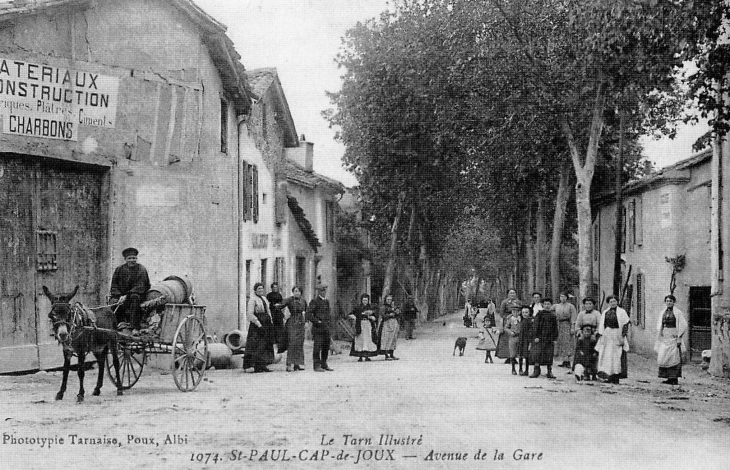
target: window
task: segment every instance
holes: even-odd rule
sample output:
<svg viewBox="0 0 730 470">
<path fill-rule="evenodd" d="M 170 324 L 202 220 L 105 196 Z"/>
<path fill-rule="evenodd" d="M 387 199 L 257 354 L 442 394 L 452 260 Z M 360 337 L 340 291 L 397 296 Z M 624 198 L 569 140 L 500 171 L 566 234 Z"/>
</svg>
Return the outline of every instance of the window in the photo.
<svg viewBox="0 0 730 470">
<path fill-rule="evenodd" d="M 241 168 L 242 190 L 241 198 L 242 202 L 242 218 L 244 221 L 249 220 L 253 220 L 254 224 L 258 222 L 259 214 L 258 179 L 258 170 L 257 166 L 242 162 Z"/>
<path fill-rule="evenodd" d="M 598 225 L 594 223 L 593 229 L 594 233 L 593 248 L 594 257 L 594 261 L 598 261 L 599 257 L 599 248 L 600 250 L 599 242 L 599 240 L 600 242 Z"/>
<path fill-rule="evenodd" d="M 283 292 L 285 286 L 284 277 L 284 257 L 276 257 L 274 264 L 274 275 L 273 282 L 278 283 Z"/>
<path fill-rule="evenodd" d="M 326 233 L 326 242 L 335 242 L 335 205 L 334 201 L 325 201 Z"/>
<path fill-rule="evenodd" d="M 305 289 L 306 283 L 306 258 L 302 257 L 296 257 L 296 277 L 295 281 L 297 286 L 298 286 L 302 289 Z M 301 293 L 304 294 L 304 292 Z"/>
<path fill-rule="evenodd" d="M 635 217 L 636 223 L 635 221 L 636 227 L 636 242 L 638 246 L 643 246 L 643 203 L 641 198 L 636 201 L 636 213 Z"/>
<path fill-rule="evenodd" d="M 58 269 L 57 262 L 57 256 L 58 252 L 57 247 L 57 232 L 51 231 L 38 230 L 36 233 L 36 254 L 37 258 L 36 263 L 36 270 L 41 272 L 46 271 L 55 271 Z"/>
<path fill-rule="evenodd" d="M 634 251 L 634 246 L 636 243 L 636 203 L 634 199 L 629 202 L 628 217 L 628 239 L 629 251 Z"/>
<path fill-rule="evenodd" d="M 266 259 L 261 259 L 260 275 L 260 282 L 262 282 L 266 288 L 267 289 L 268 289 L 267 280 L 267 268 L 268 260 Z"/>
<path fill-rule="evenodd" d="M 227 100 L 221 99 L 220 104 L 220 108 L 221 144 L 221 153 L 228 153 L 228 105 Z"/>
<path fill-rule="evenodd" d="M 245 277 L 246 285 L 246 296 L 247 300 L 250 298 L 251 294 L 251 266 L 252 260 L 246 260 L 246 279 Z"/>
<path fill-rule="evenodd" d="M 257 165 L 252 165 L 252 177 L 251 175 L 252 183 L 252 200 L 253 204 L 252 209 L 252 218 L 254 223 L 258 223 L 259 217 L 259 204 L 258 181 L 258 170 Z"/>
<path fill-rule="evenodd" d="M 636 322 L 638 326 L 645 327 L 645 316 L 644 293 L 644 275 L 640 273 L 637 273 L 636 278 Z"/>
</svg>

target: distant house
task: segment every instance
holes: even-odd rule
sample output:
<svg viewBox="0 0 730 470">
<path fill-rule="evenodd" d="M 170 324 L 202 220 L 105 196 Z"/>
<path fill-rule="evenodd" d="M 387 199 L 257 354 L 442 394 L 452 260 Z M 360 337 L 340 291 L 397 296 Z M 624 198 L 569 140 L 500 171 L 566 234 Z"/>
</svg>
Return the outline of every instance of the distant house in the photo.
<svg viewBox="0 0 730 470">
<path fill-rule="evenodd" d="M 244 177 L 243 192 L 252 191 L 255 204 L 250 210 L 250 219 L 256 228 L 242 230 L 251 240 L 244 239 L 241 247 L 243 267 L 241 301 L 245 302 L 255 282 L 264 282 L 267 292 L 271 282 L 278 282 L 285 297 L 290 295 L 293 286 L 301 286 L 303 297 L 309 300 L 314 296 L 316 283 L 329 284 L 328 296 L 334 303 L 337 293 L 335 225 L 336 227 L 336 201 L 345 188 L 341 183 L 313 171 L 314 144 L 306 141 L 304 136 L 298 137 L 282 86 L 275 68 L 262 68 L 245 72 L 254 96 L 251 115 L 247 123 L 248 140 L 241 144 L 241 168 L 254 168 L 251 178 L 253 185 Z M 244 211 L 248 210 L 250 198 L 244 197 Z M 248 224 L 248 217 L 244 214 L 244 224 Z M 243 318 L 240 327 L 247 328 Z"/>
<path fill-rule="evenodd" d="M 664 306 L 663 298 L 669 293 L 673 267 L 665 260 L 685 256 L 684 266 L 676 275 L 676 289 L 677 307 L 688 314 L 690 330 L 685 347 L 696 353 L 711 346 L 711 332 L 710 288 L 711 282 L 710 257 L 711 181 L 710 164 L 713 153 L 707 150 L 624 187 L 622 213 L 624 230 L 622 284 L 628 286 L 624 305 L 628 306 L 632 323 L 631 345 L 636 351 L 651 352 L 655 340 L 658 315 Z M 594 199 L 593 248 L 594 289 L 600 296 L 611 294 L 613 281 L 616 207 L 614 193 Z"/>
<path fill-rule="evenodd" d="M 343 196 L 339 203 L 340 208 L 346 217 L 352 217 L 354 224 L 355 233 L 348 235 L 354 238 L 350 246 L 342 247 L 342 251 L 346 251 L 346 259 L 340 259 L 338 274 L 338 283 L 339 291 L 338 302 L 344 313 L 349 313 L 360 301 L 360 295 L 365 294 L 371 295 L 372 302 L 379 301 L 379 291 L 373 292 L 373 287 L 371 272 L 371 261 L 361 252 L 362 248 L 366 250 L 371 248 L 370 233 L 367 225 L 367 221 L 363 221 L 362 208 L 357 196 L 358 188 L 350 188 Z"/>
</svg>

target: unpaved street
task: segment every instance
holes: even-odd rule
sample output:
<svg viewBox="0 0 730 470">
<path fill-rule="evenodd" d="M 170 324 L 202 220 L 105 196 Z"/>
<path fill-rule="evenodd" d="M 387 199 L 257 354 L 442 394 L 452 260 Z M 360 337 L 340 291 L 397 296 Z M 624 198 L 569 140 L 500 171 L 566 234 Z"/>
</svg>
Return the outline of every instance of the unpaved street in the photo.
<svg viewBox="0 0 730 470">
<path fill-rule="evenodd" d="M 273 365 L 274 374 L 245 374 L 238 370 L 211 370 L 196 392 L 183 394 L 176 389 L 171 375 L 147 368 L 137 385 L 119 398 L 107 381 L 100 397 L 91 396 L 96 370 L 86 372 L 86 402 L 76 405 L 77 377 L 72 375 L 64 401 L 53 401 L 60 382 L 60 372 L 0 377 L 3 441 L 0 447 L 1 469 L 146 468 L 150 469 L 255 468 L 493 468 L 629 468 L 726 469 L 730 460 L 730 383 L 710 378 L 696 366 L 688 367 L 679 388 L 660 385 L 652 362 L 630 354 L 629 379 L 618 386 L 593 383 L 577 384 L 565 369 L 556 368 L 557 379 L 514 377 L 504 363 L 484 364 L 483 352 L 475 350 L 477 330 L 462 327 L 459 312 L 421 327 L 417 341 L 400 340 L 396 355 L 400 361 L 360 363 L 342 353 L 330 359 L 335 372 L 313 373 L 309 345 L 306 372 L 285 373 L 283 364 Z M 468 337 L 465 357 L 451 356 L 456 337 Z"/>
</svg>

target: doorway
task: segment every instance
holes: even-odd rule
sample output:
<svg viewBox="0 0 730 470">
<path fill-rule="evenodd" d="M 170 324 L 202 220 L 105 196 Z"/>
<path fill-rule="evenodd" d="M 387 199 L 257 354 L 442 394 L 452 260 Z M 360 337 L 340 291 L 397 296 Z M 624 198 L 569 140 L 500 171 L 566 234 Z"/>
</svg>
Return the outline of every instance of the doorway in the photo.
<svg viewBox="0 0 730 470">
<path fill-rule="evenodd" d="M 690 287 L 689 296 L 689 339 L 690 359 L 694 358 L 700 359 L 702 350 L 711 349 L 711 297 L 711 286 L 696 286 Z"/>
<path fill-rule="evenodd" d="M 52 335 L 52 328 L 47 316 L 50 310 L 50 303 L 41 290 L 44 285 L 54 292 L 69 292 L 78 284 L 79 290 L 74 300 L 92 306 L 101 305 L 101 291 L 106 275 L 107 226 L 106 197 L 103 197 L 103 187 L 108 168 L 24 155 L 1 154 L 0 160 L 0 277 L 0 372 L 8 372 L 52 368 L 62 365 L 62 354 Z"/>
</svg>

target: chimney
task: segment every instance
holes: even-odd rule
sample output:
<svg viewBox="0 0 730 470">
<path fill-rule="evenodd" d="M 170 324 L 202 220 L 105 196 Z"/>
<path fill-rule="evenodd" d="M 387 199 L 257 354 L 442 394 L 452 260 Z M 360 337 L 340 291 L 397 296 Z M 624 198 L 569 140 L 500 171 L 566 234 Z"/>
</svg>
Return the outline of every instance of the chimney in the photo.
<svg viewBox="0 0 730 470">
<path fill-rule="evenodd" d="M 314 144 L 305 140 L 305 137 L 302 133 L 298 147 L 290 148 L 285 149 L 286 158 L 298 165 L 308 172 L 313 172 L 313 146 Z"/>
</svg>

